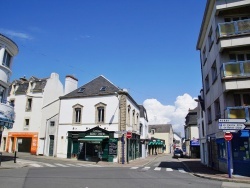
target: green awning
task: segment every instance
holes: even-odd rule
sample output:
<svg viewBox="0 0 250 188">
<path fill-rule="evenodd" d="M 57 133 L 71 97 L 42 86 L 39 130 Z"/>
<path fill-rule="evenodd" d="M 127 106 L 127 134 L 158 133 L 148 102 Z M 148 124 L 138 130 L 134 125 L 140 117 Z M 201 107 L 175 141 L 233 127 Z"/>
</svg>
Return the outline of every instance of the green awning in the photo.
<svg viewBox="0 0 250 188">
<path fill-rule="evenodd" d="M 102 142 L 104 138 L 105 139 L 110 137 L 108 136 L 86 136 L 86 137 L 78 139 L 78 141 L 89 142 L 93 142 L 97 143 L 98 142 Z"/>
<path fill-rule="evenodd" d="M 163 142 L 159 140 L 155 140 L 157 141 L 151 141 L 147 144 L 150 146 L 154 145 L 158 146 L 162 146 L 163 144 Z"/>
</svg>

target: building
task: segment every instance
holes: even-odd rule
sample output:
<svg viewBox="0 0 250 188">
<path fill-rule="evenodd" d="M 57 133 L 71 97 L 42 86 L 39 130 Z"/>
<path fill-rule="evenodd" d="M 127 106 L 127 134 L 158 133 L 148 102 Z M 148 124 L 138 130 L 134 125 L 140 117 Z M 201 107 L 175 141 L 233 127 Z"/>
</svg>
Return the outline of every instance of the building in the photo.
<svg viewBox="0 0 250 188">
<path fill-rule="evenodd" d="M 42 78 L 42 79 L 34 77 L 34 76 L 27 80 L 25 77 L 19 79 L 12 82 L 8 99 L 14 106 L 16 113 L 16 117 L 13 129 L 9 130 L 4 130 L 3 135 L 3 140 L 4 150 L 8 152 L 12 152 L 16 151 L 21 152 L 27 152 L 35 155 L 39 155 L 54 156 L 56 143 L 55 143 L 57 131 L 58 114 L 59 110 L 59 96 L 63 96 L 63 86 L 59 79 L 59 74 L 53 73 L 47 78 Z"/>
<path fill-rule="evenodd" d="M 158 149 L 160 149 L 159 151 L 162 153 L 162 149 L 164 150 L 163 152 L 166 153 L 171 153 L 173 149 L 173 129 L 171 124 L 158 124 L 154 125 L 149 125 L 149 131 L 151 134 L 151 142 L 149 142 L 149 146 L 150 146 L 149 150 L 151 150 L 148 152 L 152 154 L 152 146 L 154 147 L 155 143 L 154 145 L 155 141 L 157 146 L 158 143 Z M 164 141 L 161 143 L 160 145 L 160 141 Z M 158 141 L 159 143 L 156 142 Z"/>
<path fill-rule="evenodd" d="M 16 56 L 18 52 L 18 47 L 12 40 L 1 34 L 0 35 L 0 60 L 1 64 L 0 69 L 0 147 L 2 144 L 1 145 L 2 137 L 2 133 L 4 129 L 12 129 L 15 118 L 15 114 L 13 105 L 8 101 L 7 102 L 7 98 L 9 90 L 10 82 L 10 78 L 12 74 L 12 68 L 14 56 Z"/>
<path fill-rule="evenodd" d="M 197 116 L 198 108 L 196 107 L 195 109 L 191 110 L 189 108 L 189 111 L 185 118 L 185 124 L 184 128 L 185 138 L 185 148 L 186 156 L 188 157 L 195 158 L 199 158 L 200 156 L 200 148 L 199 135 L 199 131 L 197 123 Z"/>
<path fill-rule="evenodd" d="M 119 88 L 103 76 L 100 76 L 78 88 L 75 84 L 75 89 L 64 96 L 60 97 L 60 110 L 57 147 L 57 157 L 66 158 L 76 158 L 79 160 L 91 160 L 89 161 L 105 160 L 111 162 L 125 163 L 135 159 L 141 157 L 140 149 L 143 145 L 140 141 L 140 107 L 129 94 L 127 90 Z M 131 135 L 131 139 L 127 139 L 128 135 Z"/>
<path fill-rule="evenodd" d="M 224 134 L 223 130 L 219 129 L 218 119 L 246 119 L 249 126 L 250 108 L 250 20 L 250 0 L 231 0 L 227 1 L 223 0 L 209 0 L 207 2 L 196 47 L 200 52 L 200 63 L 202 75 L 202 79 L 204 94 L 204 102 L 206 117 L 207 130 L 206 135 L 208 143 L 208 165 L 223 172 L 228 172 L 227 157 L 227 144 L 224 139 Z M 231 165 L 233 174 L 244 175 L 250 176 L 250 155 L 250 136 L 249 129 L 232 131 L 233 137 L 230 150 Z"/>
<path fill-rule="evenodd" d="M 182 140 L 181 133 L 173 132 L 173 149 L 174 149 L 178 148 L 182 150 Z"/>
<path fill-rule="evenodd" d="M 150 139 L 149 136 L 148 129 L 149 131 L 148 126 L 148 121 L 147 112 L 143 105 L 139 105 L 140 111 L 140 129 L 139 129 L 141 145 L 140 151 L 141 155 L 142 158 L 146 158 L 148 155 L 148 140 Z"/>
</svg>

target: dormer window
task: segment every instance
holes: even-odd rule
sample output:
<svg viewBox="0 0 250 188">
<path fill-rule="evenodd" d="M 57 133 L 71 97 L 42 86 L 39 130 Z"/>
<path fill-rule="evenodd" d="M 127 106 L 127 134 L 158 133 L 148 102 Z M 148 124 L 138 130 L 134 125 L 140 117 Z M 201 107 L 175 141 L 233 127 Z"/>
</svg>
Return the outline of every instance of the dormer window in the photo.
<svg viewBox="0 0 250 188">
<path fill-rule="evenodd" d="M 78 90 L 78 93 L 83 93 L 85 89 L 86 88 L 82 87 Z"/>
<path fill-rule="evenodd" d="M 106 91 L 106 86 L 102 86 L 100 89 L 100 91 Z"/>
<path fill-rule="evenodd" d="M 151 134 L 154 134 L 155 133 L 155 129 L 151 129 Z"/>
</svg>

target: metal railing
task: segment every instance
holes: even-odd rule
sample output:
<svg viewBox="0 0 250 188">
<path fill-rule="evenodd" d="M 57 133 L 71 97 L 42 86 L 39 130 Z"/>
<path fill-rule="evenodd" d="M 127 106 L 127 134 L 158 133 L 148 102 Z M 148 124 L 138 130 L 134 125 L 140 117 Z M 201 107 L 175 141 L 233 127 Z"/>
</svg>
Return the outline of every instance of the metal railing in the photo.
<svg viewBox="0 0 250 188">
<path fill-rule="evenodd" d="M 217 39 L 221 37 L 233 36 L 248 33 L 250 33 L 250 19 L 244 19 L 246 20 L 241 20 L 229 22 L 221 23 L 218 24 L 216 32 L 217 38 Z"/>
<path fill-rule="evenodd" d="M 221 74 L 223 78 L 230 77 L 237 77 L 250 76 L 250 61 L 248 60 L 249 61 L 245 61 L 231 62 L 223 63 L 221 68 L 222 74 Z"/>
</svg>

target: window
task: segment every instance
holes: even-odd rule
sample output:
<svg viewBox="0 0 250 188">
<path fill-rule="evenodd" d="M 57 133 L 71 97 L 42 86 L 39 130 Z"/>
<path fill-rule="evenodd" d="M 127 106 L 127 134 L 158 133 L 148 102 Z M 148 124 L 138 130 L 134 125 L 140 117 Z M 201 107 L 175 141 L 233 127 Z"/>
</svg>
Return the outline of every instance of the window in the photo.
<svg viewBox="0 0 250 188">
<path fill-rule="evenodd" d="M 202 128 L 202 138 L 205 134 L 204 127 L 204 121 L 202 121 L 202 126 L 201 124 Z"/>
<path fill-rule="evenodd" d="M 134 127 L 135 125 L 135 110 L 133 110 L 132 115 L 132 123 Z"/>
<path fill-rule="evenodd" d="M 1 103 L 5 103 L 7 101 L 3 101 L 5 100 L 4 93 L 5 95 L 5 88 L 2 86 L 0 86 L 0 101 Z"/>
<path fill-rule="evenodd" d="M 78 91 L 78 93 L 80 93 L 84 92 L 85 88 L 83 87 L 81 87 Z"/>
<path fill-rule="evenodd" d="M 5 50 L 3 61 L 3 63 L 2 64 L 7 67 L 10 68 L 11 55 Z"/>
<path fill-rule="evenodd" d="M 50 121 L 50 126 L 53 127 L 55 126 L 55 122 L 54 121 Z"/>
<path fill-rule="evenodd" d="M 206 52 L 206 47 L 205 45 L 202 52 L 203 56 L 202 54 L 203 58 L 203 63 L 204 65 L 207 59 Z"/>
<path fill-rule="evenodd" d="M 213 38 L 212 40 L 213 35 L 212 37 L 213 33 L 212 28 L 211 26 L 208 36 L 208 40 L 209 48 L 209 52 L 211 50 L 213 43 Z"/>
<path fill-rule="evenodd" d="M 127 112 L 128 110 L 128 115 L 127 113 L 128 117 L 127 120 L 128 122 L 127 121 L 128 126 L 132 125 L 130 123 L 130 117 L 131 115 L 130 114 L 131 108 L 129 104 L 128 108 Z"/>
<path fill-rule="evenodd" d="M 155 133 L 155 129 L 151 129 L 151 134 L 154 134 Z"/>
<path fill-rule="evenodd" d="M 220 108 L 220 104 L 219 99 L 217 99 L 214 104 L 215 110 L 215 114 L 216 120 L 220 118 L 221 116 Z"/>
<path fill-rule="evenodd" d="M 97 125 L 99 123 L 105 123 L 106 109 L 106 104 L 102 103 L 97 103 L 99 104 L 95 105 L 96 109 L 96 121 Z"/>
<path fill-rule="evenodd" d="M 100 91 L 106 91 L 106 86 L 102 86 L 100 89 Z"/>
<path fill-rule="evenodd" d="M 24 122 L 24 130 L 28 130 L 30 125 L 30 119 L 25 119 Z"/>
<path fill-rule="evenodd" d="M 205 79 L 205 87 L 207 93 L 209 90 L 209 76 L 207 74 L 207 77 Z"/>
<path fill-rule="evenodd" d="M 210 106 L 207 110 L 208 122 L 208 124 L 211 124 L 212 122 L 211 107 Z"/>
<path fill-rule="evenodd" d="M 223 138 L 219 139 L 218 139 L 217 143 L 218 149 L 218 157 L 222 159 L 226 159 L 226 153 L 227 155 L 226 150 L 226 146 L 225 142 Z"/>
<path fill-rule="evenodd" d="M 230 62 L 245 61 L 250 60 L 250 53 L 248 52 L 244 53 L 231 53 L 229 54 L 229 58 Z"/>
<path fill-rule="evenodd" d="M 80 124 L 82 121 L 82 110 L 83 106 L 79 104 L 77 104 L 73 106 L 73 123 Z"/>
<path fill-rule="evenodd" d="M 234 105 L 237 106 L 241 106 L 241 98 L 240 94 L 235 94 L 233 95 L 234 99 Z"/>
<path fill-rule="evenodd" d="M 13 99 L 11 99 L 10 102 L 9 102 L 12 107 L 16 106 L 15 105 L 15 100 Z"/>
<path fill-rule="evenodd" d="M 27 101 L 26 107 L 26 111 L 31 111 L 32 107 L 32 98 L 28 98 Z"/>
<path fill-rule="evenodd" d="M 212 66 L 212 77 L 213 83 L 216 81 L 217 77 L 217 70 L 216 61 L 215 61 Z"/>
<path fill-rule="evenodd" d="M 246 106 L 250 106 L 250 94 L 243 94 L 243 105 Z"/>
</svg>

